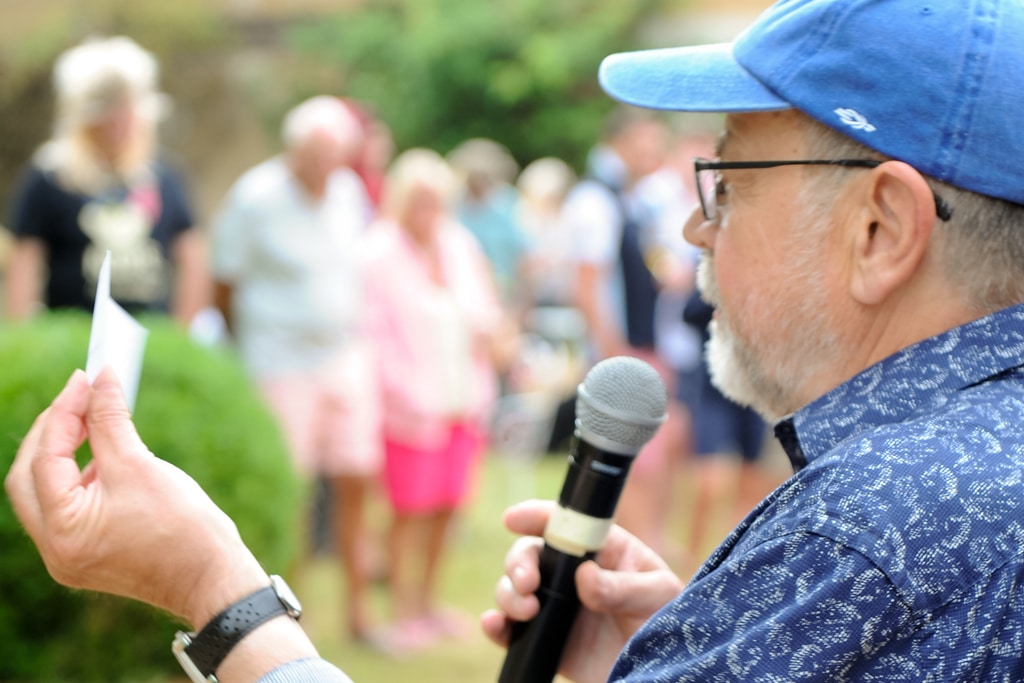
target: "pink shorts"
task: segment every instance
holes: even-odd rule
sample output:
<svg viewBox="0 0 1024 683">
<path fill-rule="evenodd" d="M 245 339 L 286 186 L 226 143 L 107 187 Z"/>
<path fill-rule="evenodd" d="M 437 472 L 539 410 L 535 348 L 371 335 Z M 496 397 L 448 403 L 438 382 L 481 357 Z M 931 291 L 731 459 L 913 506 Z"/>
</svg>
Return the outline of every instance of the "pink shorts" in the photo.
<svg viewBox="0 0 1024 683">
<path fill-rule="evenodd" d="M 327 365 L 308 372 L 279 375 L 259 382 L 261 393 L 278 419 L 298 470 L 306 476 L 371 476 L 379 473 L 382 465 L 382 431 L 374 368 L 360 349 L 354 346 L 341 352 Z"/>
<path fill-rule="evenodd" d="M 485 446 L 485 438 L 478 426 L 454 421 L 450 427 L 448 441 L 437 448 L 425 449 L 385 440 L 385 479 L 389 499 L 396 513 L 417 514 L 457 508 L 467 499 L 476 465 Z"/>
</svg>

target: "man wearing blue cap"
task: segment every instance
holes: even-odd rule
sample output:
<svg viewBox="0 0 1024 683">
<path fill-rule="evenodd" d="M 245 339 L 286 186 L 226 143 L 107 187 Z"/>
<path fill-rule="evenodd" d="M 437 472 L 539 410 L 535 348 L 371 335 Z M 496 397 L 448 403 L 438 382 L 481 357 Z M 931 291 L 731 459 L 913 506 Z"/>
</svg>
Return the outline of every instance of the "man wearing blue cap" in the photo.
<svg viewBox="0 0 1024 683">
<path fill-rule="evenodd" d="M 1024 681 L 1024 305 L 1024 131 L 1024 6 L 1017 0 L 788 0 L 771 7 L 735 44 L 612 55 L 601 65 L 600 82 L 611 96 L 634 105 L 666 110 L 727 112 L 717 159 L 695 161 L 702 205 L 684 227 L 687 239 L 704 249 L 699 281 L 704 297 L 718 308 L 708 352 L 714 380 L 724 392 L 769 418 L 792 463 L 795 475 L 752 511 L 683 590 L 662 563 L 623 534 L 576 576 L 584 609 L 562 663 L 563 674 L 578 680 L 673 681 Z M 499 611 L 484 615 L 485 631 L 502 643 L 510 620 L 528 620 L 537 612 L 537 539 L 523 539 L 510 554 L 498 590 Z M 531 536 L 542 533 L 548 509 L 529 503 L 507 513 L 509 528 Z"/>
<path fill-rule="evenodd" d="M 642 107 L 728 112 L 717 159 L 696 162 L 702 204 L 684 230 L 704 250 L 701 289 L 717 309 L 710 345 L 712 373 L 722 390 L 770 418 L 796 473 L 742 522 L 686 587 L 654 553 L 617 527 L 596 562 L 583 563 L 575 576 L 583 606 L 561 663 L 561 672 L 575 681 L 943 681 L 1024 681 L 1024 296 L 1024 131 L 1024 3 L 1009 0 L 783 0 L 767 11 L 735 44 L 613 55 L 601 66 L 601 83 L 614 97 Z M 267 596 L 269 582 L 228 521 L 188 477 L 150 456 L 135 433 L 115 379 L 108 371 L 90 389 L 78 373 L 26 437 L 6 481 L 7 494 L 54 576 L 70 585 L 116 593 L 157 604 L 199 627 L 252 591 Z M 230 639 L 217 675 L 220 681 L 346 681 L 342 673 L 320 661 L 281 597 L 268 621 L 248 625 L 244 640 Z M 497 593 L 498 607 L 482 616 L 483 629 L 494 641 L 506 642 L 511 621 L 531 619 L 537 612 L 537 550 L 551 506 L 529 502 L 506 513 L 508 528 L 527 535 L 512 548 Z M 74 450 L 88 435 L 95 461 L 83 474 L 75 465 Z"/>
</svg>

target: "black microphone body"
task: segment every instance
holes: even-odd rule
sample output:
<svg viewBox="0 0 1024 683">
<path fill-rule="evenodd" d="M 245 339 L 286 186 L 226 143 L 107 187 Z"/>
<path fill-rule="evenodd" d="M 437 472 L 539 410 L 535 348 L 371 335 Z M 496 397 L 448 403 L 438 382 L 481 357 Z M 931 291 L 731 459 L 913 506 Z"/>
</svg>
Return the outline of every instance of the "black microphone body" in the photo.
<svg viewBox="0 0 1024 683">
<path fill-rule="evenodd" d="M 513 624 L 508 651 L 498 683 L 539 683 L 553 680 L 572 626 L 580 607 L 574 574 L 582 562 L 594 558 L 611 526 L 616 506 L 635 454 L 623 455 L 602 450 L 584 441 L 576 434 L 573 438 L 568 470 L 552 520 L 548 525 L 539 562 L 541 584 L 537 594 L 541 610 L 533 620 Z"/>
<path fill-rule="evenodd" d="M 508 651 L 497 683 L 550 683 L 556 675 L 568 637 L 580 607 L 575 578 L 577 568 L 600 551 L 614 522 L 614 514 L 632 462 L 666 417 L 667 396 L 661 379 L 652 367 L 634 358 L 618 357 L 604 360 L 593 368 L 578 389 L 576 427 L 568 460 L 568 470 L 557 504 L 545 528 L 544 543 L 539 560 L 541 583 L 536 594 L 540 602 L 540 611 L 532 621 L 513 623 Z"/>
</svg>

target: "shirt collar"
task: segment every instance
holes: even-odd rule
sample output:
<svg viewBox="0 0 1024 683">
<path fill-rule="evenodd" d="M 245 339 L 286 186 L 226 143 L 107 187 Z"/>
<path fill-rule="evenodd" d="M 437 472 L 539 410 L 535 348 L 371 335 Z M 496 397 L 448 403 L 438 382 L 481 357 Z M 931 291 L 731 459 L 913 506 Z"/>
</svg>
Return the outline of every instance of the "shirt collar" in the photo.
<svg viewBox="0 0 1024 683">
<path fill-rule="evenodd" d="M 776 424 L 773 429 L 796 472 L 844 440 L 864 430 L 902 421 L 926 409 L 944 404 L 957 391 L 983 382 L 1001 373 L 1024 364 L 1024 303 L 1003 310 L 950 330 L 906 348 L 872 366 Z"/>
</svg>

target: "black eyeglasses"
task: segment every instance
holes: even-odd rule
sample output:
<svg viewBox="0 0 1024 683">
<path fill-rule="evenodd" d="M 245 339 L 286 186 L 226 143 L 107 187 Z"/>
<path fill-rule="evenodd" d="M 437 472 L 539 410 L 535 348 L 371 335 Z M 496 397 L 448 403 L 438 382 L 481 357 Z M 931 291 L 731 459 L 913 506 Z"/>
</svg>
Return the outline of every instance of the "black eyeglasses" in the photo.
<svg viewBox="0 0 1024 683">
<path fill-rule="evenodd" d="M 694 158 L 694 164 L 696 183 L 704 217 L 709 221 L 715 220 L 718 215 L 721 176 L 718 171 L 727 170 L 763 169 L 783 166 L 806 165 L 837 166 L 849 168 L 874 168 L 885 162 L 877 160 L 859 159 L 765 161 L 733 162 L 717 162 L 702 158 Z M 952 207 L 933 190 L 936 214 L 942 221 L 949 221 L 952 216 Z"/>
</svg>

